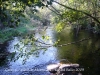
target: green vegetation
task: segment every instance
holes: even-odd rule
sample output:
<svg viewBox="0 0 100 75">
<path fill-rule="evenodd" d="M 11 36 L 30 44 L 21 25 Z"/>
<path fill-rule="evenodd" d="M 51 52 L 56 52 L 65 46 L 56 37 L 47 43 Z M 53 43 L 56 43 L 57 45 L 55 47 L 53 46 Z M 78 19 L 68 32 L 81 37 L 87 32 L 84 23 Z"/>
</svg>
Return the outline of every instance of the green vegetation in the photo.
<svg viewBox="0 0 100 75">
<path fill-rule="evenodd" d="M 100 7 L 99 0 L 93 0 L 89 1 L 85 0 L 63 0 L 59 1 L 51 0 L 17 0 L 19 1 L 13 0 L 1 0 L 0 3 L 0 38 L 0 43 L 2 43 L 12 38 L 12 37 L 19 36 L 23 36 L 31 31 L 34 33 L 35 29 L 38 27 L 40 27 L 40 29 L 45 26 L 52 25 L 54 25 L 54 29 L 59 33 L 62 33 L 62 31 L 67 29 L 69 28 L 73 30 L 73 35 L 74 33 L 77 37 L 78 34 L 82 29 L 91 31 L 92 33 L 96 34 L 100 34 L 100 12 L 99 14 Z M 42 38 L 45 39 L 45 38 L 47 39 L 50 38 L 45 35 L 43 35 Z M 25 43 L 26 41 L 28 45 L 32 40 L 29 40 L 28 43 L 25 39 Z M 38 40 L 33 40 L 33 42 L 36 42 Z M 55 47 L 57 44 L 57 41 L 56 44 L 54 43 Z M 33 38 L 35 38 L 33 34 Z M 30 36 L 27 37 L 31 37 L 31 34 Z M 44 32 L 46 30 L 45 28 Z"/>
<path fill-rule="evenodd" d="M 12 37 L 15 36 L 23 35 L 25 33 L 31 30 L 34 30 L 35 28 L 35 27 L 43 25 L 46 25 L 50 23 L 51 22 L 47 19 L 49 19 L 48 15 L 50 14 L 47 14 L 41 11 L 39 12 L 37 12 L 48 5 L 46 5 L 45 5 L 39 0 L 17 0 L 19 1 L 13 0 L 3 0 L 3 1 L 1 0 L 0 3 L 0 43 L 2 43 L 6 41 Z M 48 4 L 49 6 L 51 4 L 51 0 L 50 3 L 48 0 Z M 41 7 L 42 7 L 40 10 L 38 7 L 38 10 L 36 6 Z M 49 13 L 48 10 L 47 12 Z"/>
<path fill-rule="evenodd" d="M 41 52 L 45 53 L 49 47 L 55 47 L 57 50 L 58 55 L 54 57 L 57 57 L 57 59 L 67 59 L 72 62 L 74 63 L 78 63 L 83 66 L 85 67 L 85 71 L 83 74 L 94 75 L 98 73 L 100 69 L 100 67 L 98 68 L 99 63 L 100 65 L 100 39 L 99 41 L 100 35 L 100 0 L 0 0 L 0 48 L 1 56 L 2 54 L 6 55 L 3 57 L 2 55 L 0 58 L 0 67 L 3 63 L 3 59 L 5 61 L 7 57 L 7 61 L 11 60 L 15 61 L 19 59 L 20 58 L 22 58 L 24 64 L 31 55 L 36 55 L 34 56 L 39 57 L 39 53 Z M 15 50 L 18 50 L 16 51 L 11 53 L 5 54 L 8 53 L 4 50 L 5 42 L 14 38 L 12 37 L 22 37 L 16 41 L 18 42 L 18 43 L 14 45 Z M 51 30 L 48 34 L 49 28 L 51 28 L 55 30 Z M 51 37 L 47 35 L 51 34 Z M 89 74 L 88 71 L 92 72 Z M 39 35 L 39 37 L 37 37 L 35 36 Z M 53 52 L 50 53 L 53 54 Z M 42 32 L 43 30 L 43 34 Z"/>
<path fill-rule="evenodd" d="M 24 17 L 20 17 L 21 23 L 20 21 L 19 26 L 15 27 L 8 27 L 8 26 L 3 28 L 2 30 L 1 28 L 0 35 L 0 42 L 2 43 L 12 38 L 12 37 L 22 35 L 26 33 L 29 29 L 28 27 L 33 28 L 32 27 L 31 23 L 30 25 L 30 20 L 28 19 L 24 19 Z M 28 26 L 28 25 L 29 25 L 30 26 Z"/>
</svg>

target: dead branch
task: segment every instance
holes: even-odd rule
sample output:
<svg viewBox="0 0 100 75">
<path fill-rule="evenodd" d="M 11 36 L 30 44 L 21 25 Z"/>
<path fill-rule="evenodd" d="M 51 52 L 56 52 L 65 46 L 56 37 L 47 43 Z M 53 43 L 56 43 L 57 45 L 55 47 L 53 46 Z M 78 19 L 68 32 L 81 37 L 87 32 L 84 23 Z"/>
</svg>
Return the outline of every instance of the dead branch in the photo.
<svg viewBox="0 0 100 75">
<path fill-rule="evenodd" d="M 87 38 L 84 38 L 78 41 L 73 42 L 65 44 L 57 45 L 57 47 L 60 47 L 69 45 L 74 44 L 85 41 L 91 39 L 91 37 Z"/>
<path fill-rule="evenodd" d="M 91 37 L 87 38 L 84 38 L 80 40 L 73 42 L 67 43 L 67 44 L 55 45 L 47 44 L 43 42 L 39 41 L 36 42 L 38 42 L 45 45 L 46 46 L 38 46 L 41 47 L 50 47 L 54 46 L 59 47 L 65 46 L 78 43 L 91 39 Z"/>
</svg>

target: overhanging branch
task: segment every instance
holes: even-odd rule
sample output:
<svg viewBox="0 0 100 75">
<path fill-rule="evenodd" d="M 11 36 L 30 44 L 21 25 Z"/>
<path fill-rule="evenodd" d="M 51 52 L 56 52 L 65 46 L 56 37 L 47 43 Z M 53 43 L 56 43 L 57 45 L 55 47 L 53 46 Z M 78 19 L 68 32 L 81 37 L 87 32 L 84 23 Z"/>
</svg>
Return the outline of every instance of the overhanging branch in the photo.
<svg viewBox="0 0 100 75">
<path fill-rule="evenodd" d="M 51 46 L 61 47 L 69 45 L 78 43 L 91 39 L 91 37 L 87 37 L 89 38 L 84 38 L 80 40 L 72 42 L 66 44 L 56 45 L 47 44 L 39 41 L 36 42 L 38 42 L 45 45 L 46 46 L 37 46 L 40 47 L 53 47 Z"/>
<path fill-rule="evenodd" d="M 56 1 L 53 1 L 56 3 L 68 9 L 75 11 L 80 12 L 90 17 L 95 21 L 100 24 L 100 21 L 96 18 L 92 16 L 92 15 L 85 12 L 84 11 L 75 9 L 62 4 Z"/>
<path fill-rule="evenodd" d="M 56 46 L 59 47 L 60 47 L 69 45 L 74 44 L 85 41 L 91 39 L 91 37 L 87 38 L 84 38 L 78 41 L 73 42 L 65 44 L 59 45 Z"/>
</svg>

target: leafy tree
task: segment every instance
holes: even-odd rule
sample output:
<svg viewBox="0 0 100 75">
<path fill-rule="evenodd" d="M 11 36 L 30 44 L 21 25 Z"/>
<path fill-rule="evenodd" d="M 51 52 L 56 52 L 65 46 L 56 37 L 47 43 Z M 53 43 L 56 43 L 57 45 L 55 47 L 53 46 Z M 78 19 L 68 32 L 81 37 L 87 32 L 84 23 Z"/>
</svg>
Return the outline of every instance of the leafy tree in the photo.
<svg viewBox="0 0 100 75">
<path fill-rule="evenodd" d="M 82 10 L 80 10 L 67 6 L 60 3 L 56 1 L 53 1 L 56 3 L 66 8 L 66 9 L 73 10 L 73 11 L 80 12 L 87 16 L 91 18 L 95 21 L 100 24 L 100 21 L 94 16 L 93 16 L 89 13 Z"/>
<path fill-rule="evenodd" d="M 17 0 L 19 1 L 15 0 L 1 0 L 0 3 L 0 12 L 1 10 L 0 14 L 1 18 L 0 16 L 0 27 L 2 28 L 7 26 L 10 27 L 14 27 L 18 26 L 18 22 L 20 21 L 19 18 L 20 14 L 21 16 L 24 11 L 27 5 L 28 6 L 31 8 L 32 8 L 31 11 L 36 12 L 37 12 L 36 7 L 36 6 L 41 7 L 45 7 L 43 6 L 48 7 L 48 5 L 51 5 L 53 0 L 48 1 L 42 0 Z"/>
</svg>

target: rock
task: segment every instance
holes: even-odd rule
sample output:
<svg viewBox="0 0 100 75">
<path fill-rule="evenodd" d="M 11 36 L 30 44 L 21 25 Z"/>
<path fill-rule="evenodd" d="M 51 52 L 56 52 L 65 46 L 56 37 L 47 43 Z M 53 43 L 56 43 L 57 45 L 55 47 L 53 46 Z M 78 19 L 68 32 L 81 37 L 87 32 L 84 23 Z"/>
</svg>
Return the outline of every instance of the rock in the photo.
<svg viewBox="0 0 100 75">
<path fill-rule="evenodd" d="M 77 69 L 79 66 L 79 64 L 52 64 L 47 66 L 47 70 L 51 73 L 59 75 L 79 75 L 79 71 L 77 71 Z"/>
<path fill-rule="evenodd" d="M 60 64 L 52 64 L 47 66 L 47 70 L 51 73 L 56 73 L 60 66 Z"/>
</svg>

